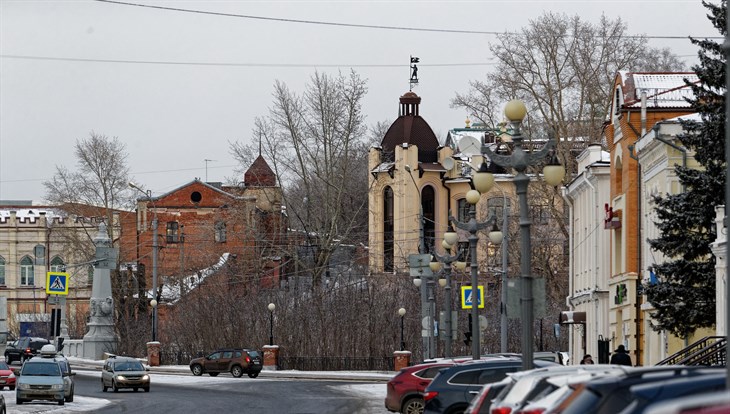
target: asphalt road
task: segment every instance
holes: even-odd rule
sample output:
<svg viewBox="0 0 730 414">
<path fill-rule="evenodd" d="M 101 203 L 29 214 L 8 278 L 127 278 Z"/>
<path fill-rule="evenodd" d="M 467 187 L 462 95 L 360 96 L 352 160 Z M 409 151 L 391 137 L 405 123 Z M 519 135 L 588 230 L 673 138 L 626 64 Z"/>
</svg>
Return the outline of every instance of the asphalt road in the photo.
<svg viewBox="0 0 730 414">
<path fill-rule="evenodd" d="M 204 380 L 195 384 L 187 383 L 179 386 L 168 382 L 155 384 L 153 377 L 150 393 L 121 390 L 117 393 L 109 391 L 102 392 L 98 372 L 80 372 L 75 378 L 76 395 L 107 399 L 112 403 L 101 409 L 95 410 L 96 413 L 118 413 L 122 412 L 139 413 L 172 413 L 176 414 L 200 412 L 204 413 L 309 414 L 360 413 L 367 414 L 388 412 L 384 409 L 373 409 L 378 406 L 382 407 L 382 401 L 372 402 L 367 397 L 348 393 L 342 385 L 358 383 L 353 381 L 329 381 L 302 379 L 294 380 L 271 380 L 242 378 L 223 383 L 218 381 L 207 384 Z"/>
</svg>

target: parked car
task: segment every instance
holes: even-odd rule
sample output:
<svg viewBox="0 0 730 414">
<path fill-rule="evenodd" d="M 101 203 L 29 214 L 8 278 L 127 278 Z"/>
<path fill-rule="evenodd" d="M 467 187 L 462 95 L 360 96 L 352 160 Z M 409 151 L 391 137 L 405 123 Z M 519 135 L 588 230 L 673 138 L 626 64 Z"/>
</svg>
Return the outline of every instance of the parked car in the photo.
<svg viewBox="0 0 730 414">
<path fill-rule="evenodd" d="M 190 361 L 190 368 L 194 376 L 199 376 L 206 372 L 211 376 L 216 376 L 222 372 L 229 372 L 235 377 L 240 377 L 245 373 L 251 378 L 256 378 L 262 370 L 262 360 L 261 353 L 255 350 L 240 348 L 233 348 L 231 349 L 220 349 L 206 356 L 194 359 Z"/>
<path fill-rule="evenodd" d="M 102 370 L 101 379 L 102 392 L 106 392 L 108 388 L 112 388 L 115 393 L 124 388 L 132 389 L 136 392 L 141 388 L 146 392 L 150 392 L 150 377 L 148 373 L 149 369 L 145 368 L 141 362 L 134 358 L 122 356 L 112 356 L 107 359 Z"/>
<path fill-rule="evenodd" d="M 621 414 L 638 414 L 642 413 L 649 407 L 659 402 L 681 397 L 699 394 L 712 391 L 719 392 L 725 390 L 727 372 L 720 372 L 686 378 L 685 377 L 673 378 L 663 381 L 653 382 L 646 384 L 633 385 L 630 389 L 632 397 L 631 403 L 621 411 Z"/>
<path fill-rule="evenodd" d="M 412 366 L 401 369 L 387 384 L 387 391 L 385 401 L 385 408 L 392 412 L 400 412 L 404 414 L 419 414 L 423 412 L 424 408 L 424 402 L 422 394 L 426 388 L 441 369 L 455 365 L 447 359 L 440 362 L 426 363 Z"/>
<path fill-rule="evenodd" d="M 717 414 L 730 412 L 730 392 L 711 392 L 682 397 L 660 402 L 653 404 L 645 410 L 644 414 Z"/>
<path fill-rule="evenodd" d="M 577 366 L 558 366 L 536 369 L 508 374 L 508 383 L 502 390 L 491 402 L 491 414 L 503 414 L 519 412 L 526 404 L 546 396 L 564 384 L 570 378 L 588 375 L 586 378 L 612 374 L 615 375 L 625 373 L 626 369 L 616 365 L 581 365 Z M 563 378 L 563 381 L 557 381 L 556 378 Z"/>
<path fill-rule="evenodd" d="M 64 394 L 65 402 L 73 402 L 75 385 L 73 379 L 75 375 L 72 371 L 69 362 L 65 356 L 57 352 L 55 346 L 51 344 L 47 344 L 42 347 L 40 351 L 40 355 L 33 358 L 41 358 L 52 359 L 59 363 L 63 374 L 64 384 Z"/>
<path fill-rule="evenodd" d="M 4 362 L 0 362 L 0 390 L 7 386 L 11 391 L 16 389 L 16 377 L 10 367 Z"/>
<path fill-rule="evenodd" d="M 519 371 L 522 366 L 522 360 L 518 358 L 497 357 L 492 359 L 469 361 L 441 370 L 426 389 L 424 394 L 425 406 L 424 413 L 438 414 L 460 414 L 464 412 L 472 399 L 481 389 L 484 384 L 500 382 L 506 377 L 507 373 Z M 533 364 L 537 367 L 555 366 L 555 363 L 536 359 Z M 489 398 L 501 390 L 492 385 Z"/>
<path fill-rule="evenodd" d="M 613 414 L 618 413 L 629 405 L 634 397 L 631 392 L 631 387 L 638 384 L 648 384 L 652 382 L 664 381 L 675 378 L 694 378 L 699 379 L 702 375 L 724 372 L 724 368 L 715 368 L 676 366 L 657 366 L 655 367 L 635 368 L 620 376 L 609 376 L 589 381 L 579 387 L 571 398 L 565 400 L 563 404 L 555 408 L 555 411 L 565 414 L 580 414 L 588 412 L 596 414 Z"/>
<path fill-rule="evenodd" d="M 45 345 L 51 344 L 49 340 L 43 338 L 31 337 L 21 337 L 15 346 L 6 348 L 5 355 L 6 362 L 11 365 L 13 361 L 18 361 L 22 362 L 39 354 L 41 348 Z"/>
<path fill-rule="evenodd" d="M 54 401 L 63 406 L 65 402 L 65 391 L 64 378 L 67 374 L 63 372 L 60 364 L 54 358 L 33 358 L 24 362 L 19 375 L 16 381 L 17 385 L 16 390 L 16 404 L 20 405 L 31 400 L 41 400 Z"/>
</svg>

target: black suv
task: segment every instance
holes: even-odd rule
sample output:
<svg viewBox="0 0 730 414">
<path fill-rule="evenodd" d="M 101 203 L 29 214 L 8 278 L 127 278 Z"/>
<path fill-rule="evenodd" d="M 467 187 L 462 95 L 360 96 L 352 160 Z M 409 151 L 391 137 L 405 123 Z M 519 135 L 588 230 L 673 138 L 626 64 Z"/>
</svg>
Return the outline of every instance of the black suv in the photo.
<svg viewBox="0 0 730 414">
<path fill-rule="evenodd" d="M 190 368 L 193 374 L 197 376 L 207 373 L 211 376 L 216 376 L 222 372 L 229 372 L 235 377 L 240 377 L 246 372 L 250 378 L 256 378 L 262 369 L 262 360 L 261 353 L 255 350 L 239 348 L 217 350 L 207 356 L 193 359 L 190 363 Z"/>
<path fill-rule="evenodd" d="M 45 345 L 51 344 L 49 340 L 43 338 L 33 337 L 21 337 L 17 342 L 17 344 L 13 347 L 7 346 L 5 353 L 5 358 L 7 363 L 10 364 L 15 360 L 22 362 L 34 356 L 39 355 L 41 348 Z"/>
<path fill-rule="evenodd" d="M 441 370 L 424 391 L 424 400 L 426 401 L 424 413 L 429 414 L 441 413 L 450 414 L 459 414 L 464 412 L 472 399 L 482 388 L 486 384 L 502 381 L 508 373 L 520 371 L 523 367 L 521 358 L 494 357 L 490 359 L 475 360 L 462 363 Z M 539 368 L 558 365 L 552 362 L 541 360 L 534 360 L 534 367 Z M 491 389 L 489 399 L 496 395 L 506 383 L 497 387 L 495 383 Z"/>
</svg>

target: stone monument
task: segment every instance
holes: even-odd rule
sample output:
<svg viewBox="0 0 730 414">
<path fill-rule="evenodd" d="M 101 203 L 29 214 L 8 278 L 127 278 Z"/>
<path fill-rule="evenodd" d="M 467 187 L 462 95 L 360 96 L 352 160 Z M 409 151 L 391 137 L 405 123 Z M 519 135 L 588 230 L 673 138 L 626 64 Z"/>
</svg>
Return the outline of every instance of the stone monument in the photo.
<svg viewBox="0 0 730 414">
<path fill-rule="evenodd" d="M 108 234 L 106 225 L 102 222 L 99 226 L 99 230 L 94 240 L 96 251 L 90 307 L 90 317 L 87 334 L 83 337 L 83 350 L 84 358 L 90 359 L 101 360 L 105 352 L 114 354 L 118 340 L 115 334 L 113 312 L 114 311 L 110 272 L 116 265 L 117 249 L 113 248 L 111 240 Z"/>
</svg>

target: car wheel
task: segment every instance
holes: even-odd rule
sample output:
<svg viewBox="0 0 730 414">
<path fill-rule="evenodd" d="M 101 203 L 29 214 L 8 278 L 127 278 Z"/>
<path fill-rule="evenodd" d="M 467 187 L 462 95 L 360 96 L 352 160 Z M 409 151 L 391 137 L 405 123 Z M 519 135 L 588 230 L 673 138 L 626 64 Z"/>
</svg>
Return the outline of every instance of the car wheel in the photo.
<svg viewBox="0 0 730 414">
<path fill-rule="evenodd" d="M 414 397 L 416 398 L 411 398 L 406 401 L 403 405 L 401 412 L 404 414 L 419 414 L 423 413 L 425 405 L 423 399 L 418 397 Z"/>
<path fill-rule="evenodd" d="M 203 369 L 201 365 L 196 364 L 191 367 L 191 370 L 193 374 L 193 375 L 198 376 L 202 375 L 203 371 Z"/>
<path fill-rule="evenodd" d="M 9 390 L 12 391 L 16 390 L 15 389 L 15 386 L 9 386 Z"/>
<path fill-rule="evenodd" d="M 211 372 L 208 374 L 212 377 L 214 377 L 218 376 L 219 373 L 217 372 Z"/>
<path fill-rule="evenodd" d="M 101 380 L 102 388 L 102 392 L 106 392 L 108 388 L 105 384 L 103 379 Z"/>
<path fill-rule="evenodd" d="M 146 387 L 144 387 L 144 392 L 148 392 L 150 391 L 150 387 L 148 386 Z"/>
<path fill-rule="evenodd" d="M 74 389 L 72 386 L 71 391 L 69 397 L 68 397 L 64 400 L 67 402 L 73 402 L 74 400 Z"/>
<path fill-rule="evenodd" d="M 113 380 L 112 385 L 113 390 L 115 393 L 119 391 L 119 389 L 115 381 L 114 382 Z"/>
<path fill-rule="evenodd" d="M 256 378 L 259 374 L 259 372 L 251 372 L 253 373 L 248 373 L 248 376 L 251 378 Z"/>
<path fill-rule="evenodd" d="M 24 401 L 23 399 L 16 398 L 16 405 L 21 405 L 25 402 Z"/>
<path fill-rule="evenodd" d="M 235 365 L 237 366 L 235 366 L 231 368 L 231 372 L 232 376 L 236 378 L 240 378 L 243 374 L 243 370 L 241 366 Z"/>
<path fill-rule="evenodd" d="M 63 399 L 62 399 L 58 401 L 58 405 L 63 406 L 65 404 L 65 400 Z"/>
<path fill-rule="evenodd" d="M 139 388 L 138 387 L 134 387 L 133 390 L 134 392 L 138 392 Z"/>
</svg>

